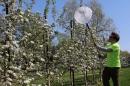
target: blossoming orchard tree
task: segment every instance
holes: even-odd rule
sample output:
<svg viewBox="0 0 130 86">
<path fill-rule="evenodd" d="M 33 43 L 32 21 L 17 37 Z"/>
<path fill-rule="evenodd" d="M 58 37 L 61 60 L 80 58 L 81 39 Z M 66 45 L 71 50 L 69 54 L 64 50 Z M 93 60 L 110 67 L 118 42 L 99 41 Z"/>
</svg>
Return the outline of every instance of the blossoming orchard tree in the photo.
<svg viewBox="0 0 130 86">
<path fill-rule="evenodd" d="M 47 70 L 45 69 L 48 69 L 49 55 L 50 44 L 51 40 L 50 41 L 51 33 L 52 31 L 50 26 L 47 23 L 46 19 L 43 17 L 41 17 L 39 13 L 33 13 L 29 10 L 32 9 L 29 7 L 23 11 L 21 3 L 22 4 L 23 3 L 22 0 L 4 0 L 0 2 L 1 6 L 3 9 L 3 14 L 0 15 L 1 22 L 0 29 L 1 36 L 0 42 L 1 40 L 1 46 L 0 51 L 1 49 L 0 71 L 1 75 L 0 79 L 0 83 L 2 86 L 25 85 L 29 83 L 31 83 L 29 82 L 35 78 L 31 78 L 28 75 L 30 71 L 34 71 L 35 72 L 34 74 L 40 75 L 39 71 L 45 73 L 46 73 Z M 34 2 L 33 0 L 31 1 Z"/>
</svg>

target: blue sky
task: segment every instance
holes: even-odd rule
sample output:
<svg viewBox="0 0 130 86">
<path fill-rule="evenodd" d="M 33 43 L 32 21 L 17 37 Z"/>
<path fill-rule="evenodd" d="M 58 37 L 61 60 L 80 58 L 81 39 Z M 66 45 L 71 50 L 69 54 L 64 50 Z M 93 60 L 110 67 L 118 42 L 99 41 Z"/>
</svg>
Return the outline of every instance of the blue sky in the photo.
<svg viewBox="0 0 130 86">
<path fill-rule="evenodd" d="M 119 43 L 121 46 L 121 50 L 126 50 L 130 52 L 130 17 L 129 19 L 130 15 L 130 0 L 96 0 L 101 4 L 103 11 L 107 17 L 111 17 L 109 18 L 113 19 L 114 23 L 118 29 L 121 39 L 120 39 Z M 38 12 L 43 12 L 43 7 L 45 6 L 43 0 L 36 0 L 36 4 L 33 8 L 33 11 Z M 58 10 L 63 10 L 60 8 L 62 8 L 64 4 L 67 0 L 55 0 L 57 1 L 56 4 Z M 84 2 L 86 1 L 88 0 L 84 0 Z"/>
<path fill-rule="evenodd" d="M 129 19 L 130 15 L 130 0 L 99 0 L 99 2 L 102 6 L 103 10 L 106 15 L 107 16 L 113 19 L 114 23 L 118 29 L 119 33 L 121 38 L 119 42 L 121 46 L 121 50 L 126 50 L 130 52 L 130 17 Z"/>
</svg>

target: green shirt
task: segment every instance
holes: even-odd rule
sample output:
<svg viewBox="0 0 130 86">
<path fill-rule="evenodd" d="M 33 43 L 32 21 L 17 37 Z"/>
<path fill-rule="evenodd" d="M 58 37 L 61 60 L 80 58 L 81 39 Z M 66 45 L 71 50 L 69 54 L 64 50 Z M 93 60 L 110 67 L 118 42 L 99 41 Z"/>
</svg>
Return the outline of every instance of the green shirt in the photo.
<svg viewBox="0 0 130 86">
<path fill-rule="evenodd" d="M 106 67 L 121 67 L 120 58 L 120 47 L 118 43 L 113 43 L 115 44 L 109 44 L 108 43 L 107 48 L 111 48 L 112 50 L 112 52 L 107 52 L 107 56 L 105 64 Z"/>
</svg>

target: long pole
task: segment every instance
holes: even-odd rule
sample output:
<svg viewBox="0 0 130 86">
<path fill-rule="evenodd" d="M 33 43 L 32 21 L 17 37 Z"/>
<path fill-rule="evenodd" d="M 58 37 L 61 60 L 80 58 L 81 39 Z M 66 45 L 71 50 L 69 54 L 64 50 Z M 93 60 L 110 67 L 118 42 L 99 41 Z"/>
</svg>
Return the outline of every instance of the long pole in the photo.
<svg viewBox="0 0 130 86">
<path fill-rule="evenodd" d="M 6 57 L 6 52 L 4 50 L 4 57 L 5 55 L 4 62 L 4 82 L 6 82 L 6 74 L 7 70 Z M 8 3 L 7 4 L 5 0 L 4 3 L 5 1 L 5 12 L 7 16 L 9 12 L 9 10 Z M 7 35 L 6 33 L 5 44 L 6 46 L 7 43 Z M 6 1 L 8 2 L 8 0 Z"/>
<path fill-rule="evenodd" d="M 102 58 L 101 60 L 99 56 L 98 56 L 100 64 L 99 75 L 100 76 L 99 80 L 101 81 L 101 80 L 102 75 L 101 77 L 102 70 L 102 64 L 103 66 L 102 62 Z M 92 40 L 95 46 L 95 43 L 96 45 L 94 38 L 92 34 L 92 32 L 88 24 L 86 24 L 86 26 L 89 30 Z M 96 48 L 98 55 L 101 55 L 98 49 Z"/>
<path fill-rule="evenodd" d="M 94 46 L 96 45 L 95 40 L 92 34 L 93 34 L 91 28 L 89 27 L 88 23 L 86 24 L 86 26 L 89 30 L 88 30 L 91 36 L 91 39 L 92 39 Z M 93 80 L 92 81 L 95 82 L 95 71 L 94 71 L 94 66 L 92 67 Z M 99 50 L 97 49 L 97 47 L 96 47 L 96 50 L 99 56 L 100 54 Z M 100 65 L 101 65 L 101 61 L 100 61 Z M 99 59 L 100 60 L 100 59 Z"/>
<path fill-rule="evenodd" d="M 75 86 L 74 74 L 74 65 L 72 63 L 73 66 L 70 66 L 70 72 L 71 84 L 73 86 Z M 71 39 L 73 39 L 73 34 L 74 24 L 74 20 L 72 20 L 70 21 L 71 33 Z"/>
</svg>

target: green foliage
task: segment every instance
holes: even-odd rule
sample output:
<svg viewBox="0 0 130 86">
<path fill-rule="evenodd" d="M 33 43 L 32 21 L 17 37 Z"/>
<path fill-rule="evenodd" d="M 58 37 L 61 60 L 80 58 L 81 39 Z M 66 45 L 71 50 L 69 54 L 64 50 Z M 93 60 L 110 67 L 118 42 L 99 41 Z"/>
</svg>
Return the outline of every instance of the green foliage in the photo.
<svg viewBox="0 0 130 86">
<path fill-rule="evenodd" d="M 130 57 L 130 53 L 127 51 L 121 51 L 121 56 L 123 57 L 127 57 L 125 58 Z"/>
</svg>

